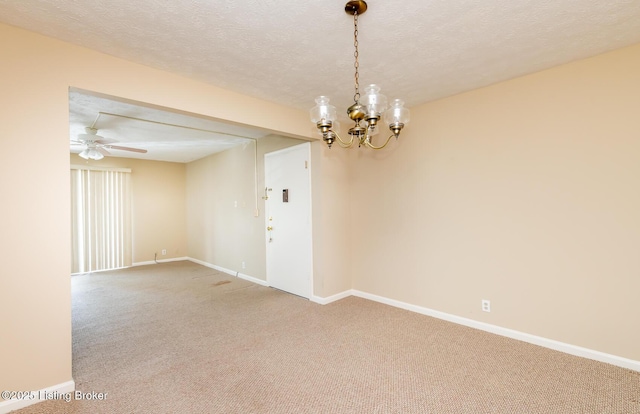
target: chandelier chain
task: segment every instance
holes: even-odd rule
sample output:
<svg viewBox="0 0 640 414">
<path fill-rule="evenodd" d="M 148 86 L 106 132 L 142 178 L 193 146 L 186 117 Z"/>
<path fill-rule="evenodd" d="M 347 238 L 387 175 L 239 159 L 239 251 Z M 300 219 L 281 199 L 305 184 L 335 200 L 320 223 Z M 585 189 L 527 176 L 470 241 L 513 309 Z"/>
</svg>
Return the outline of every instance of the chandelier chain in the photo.
<svg viewBox="0 0 640 414">
<path fill-rule="evenodd" d="M 358 15 L 357 11 L 354 11 L 354 44 L 355 50 L 354 54 L 355 60 L 354 64 L 355 72 L 355 87 L 354 102 L 358 104 L 360 96 L 359 89 L 359 63 L 358 59 L 359 55 L 358 46 Z"/>
</svg>

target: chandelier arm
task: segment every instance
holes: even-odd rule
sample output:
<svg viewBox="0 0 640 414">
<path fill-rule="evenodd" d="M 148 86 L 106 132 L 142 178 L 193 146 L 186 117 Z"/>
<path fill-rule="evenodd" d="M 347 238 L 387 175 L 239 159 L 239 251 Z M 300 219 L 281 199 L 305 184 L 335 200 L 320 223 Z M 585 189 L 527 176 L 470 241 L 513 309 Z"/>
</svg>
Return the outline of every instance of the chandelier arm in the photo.
<svg viewBox="0 0 640 414">
<path fill-rule="evenodd" d="M 370 135 L 364 142 L 364 144 L 368 147 L 375 150 L 379 150 L 385 148 L 390 141 L 392 137 L 398 137 L 394 134 L 393 134 L 389 136 L 384 144 L 380 146 L 376 146 L 372 144 L 370 140 Z"/>
<path fill-rule="evenodd" d="M 349 148 L 353 145 L 354 141 L 354 137 L 352 136 L 350 136 L 350 140 L 347 142 L 342 140 L 342 138 L 334 131 L 333 131 L 339 145 L 344 148 Z"/>
</svg>

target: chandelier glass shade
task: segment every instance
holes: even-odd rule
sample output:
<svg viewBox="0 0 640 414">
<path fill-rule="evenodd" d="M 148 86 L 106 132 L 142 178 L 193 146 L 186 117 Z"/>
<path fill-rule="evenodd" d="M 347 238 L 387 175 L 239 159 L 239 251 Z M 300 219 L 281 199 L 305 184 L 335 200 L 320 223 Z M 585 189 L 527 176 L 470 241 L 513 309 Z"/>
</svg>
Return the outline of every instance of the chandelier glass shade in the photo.
<svg viewBox="0 0 640 414">
<path fill-rule="evenodd" d="M 374 149 L 382 149 L 388 144 L 392 137 L 398 138 L 401 131 L 409 121 L 409 110 L 405 108 L 403 100 L 395 99 L 389 107 L 386 97 L 380 93 L 380 87 L 374 84 L 367 86 L 362 97 L 359 90 L 358 31 L 358 16 L 364 13 L 367 8 L 366 2 L 361 0 L 348 1 L 345 7 L 346 13 L 353 15 L 354 22 L 355 74 L 355 83 L 354 104 L 347 109 L 347 114 L 354 124 L 348 131 L 349 139 L 344 141 L 335 131 L 337 127 L 337 115 L 335 106 L 331 105 L 327 96 L 320 96 L 315 99 L 316 106 L 311 109 L 310 114 L 311 120 L 315 125 L 330 149 L 335 141 L 341 146 L 347 148 L 352 146 L 357 142 L 359 147 L 363 146 Z M 379 125 L 381 118 L 392 133 L 383 144 L 377 146 L 373 144 L 372 138 L 379 133 Z"/>
</svg>

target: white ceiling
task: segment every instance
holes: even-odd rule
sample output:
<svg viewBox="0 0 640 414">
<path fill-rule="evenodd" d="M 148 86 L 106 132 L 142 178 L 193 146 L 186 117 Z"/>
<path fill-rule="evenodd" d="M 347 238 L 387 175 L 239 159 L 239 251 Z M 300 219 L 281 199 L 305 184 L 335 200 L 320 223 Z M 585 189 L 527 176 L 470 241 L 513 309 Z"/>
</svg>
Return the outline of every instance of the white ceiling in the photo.
<svg viewBox="0 0 640 414">
<path fill-rule="evenodd" d="M 149 106 L 121 99 L 88 93 L 80 90 L 71 90 L 69 94 L 71 152 L 79 154 L 86 146 L 73 143 L 80 134 L 85 134 L 85 127 L 92 127 L 98 129 L 98 135 L 109 140 L 115 140 L 114 145 L 148 150 L 146 154 L 112 149 L 107 150 L 112 156 L 184 163 L 193 161 L 211 154 L 267 136 L 269 132 L 256 129 L 217 121 L 168 109 Z"/>
<path fill-rule="evenodd" d="M 193 78 L 245 94 L 302 109 L 312 108 L 316 95 L 328 95 L 341 112 L 353 102 L 353 19 L 344 12 L 345 0 L 311 0 L 296 2 L 269 0 L 246 2 L 231 0 L 186 1 L 131 0 L 32 0 L 26 1 L 0 0 L 0 21 L 133 61 Z M 360 17 L 359 30 L 360 58 L 360 84 L 378 83 L 389 99 L 402 97 L 409 107 L 640 42 L 640 0 L 369 0 L 369 10 Z"/>
</svg>

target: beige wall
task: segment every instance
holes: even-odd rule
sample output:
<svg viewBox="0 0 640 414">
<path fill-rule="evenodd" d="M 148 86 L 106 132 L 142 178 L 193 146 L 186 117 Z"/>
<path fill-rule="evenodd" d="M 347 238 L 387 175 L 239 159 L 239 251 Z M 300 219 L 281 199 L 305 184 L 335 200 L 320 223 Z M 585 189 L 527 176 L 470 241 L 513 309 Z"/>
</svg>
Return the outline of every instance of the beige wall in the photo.
<svg viewBox="0 0 640 414">
<path fill-rule="evenodd" d="M 235 148 L 187 164 L 187 203 L 188 251 L 190 257 L 262 280 L 266 280 L 266 268 L 264 200 L 264 154 L 304 142 L 274 135 L 259 140 L 257 150 L 257 195 L 254 168 L 255 149 L 253 143 Z M 311 146 L 311 165 L 313 225 L 313 253 L 314 295 L 323 298 L 351 289 L 348 228 L 349 214 L 349 201 L 347 160 L 348 152 L 338 149 L 328 150 L 323 143 L 316 141 Z M 256 218 L 256 200 L 258 214 Z M 242 261 L 247 268 L 242 268 Z"/>
<path fill-rule="evenodd" d="M 0 96 L 0 189 L 4 203 L 0 203 L 0 313 L 4 318 L 0 342 L 0 350 L 5 357 L 0 372 L 0 389 L 21 390 L 37 390 L 71 380 L 71 340 L 70 255 L 69 132 L 68 98 L 69 88 L 74 87 L 96 92 L 276 131 L 281 135 L 299 137 L 309 135 L 309 123 L 306 112 L 277 105 L 115 58 L 5 25 L 0 25 L 0 79 L 2 92 Z"/>
<path fill-rule="evenodd" d="M 182 163 L 151 161 L 127 158 L 106 157 L 99 161 L 91 160 L 85 160 L 75 154 L 71 154 L 70 158 L 71 164 L 105 167 L 131 168 L 132 198 L 132 231 L 133 237 L 132 254 L 133 264 L 137 263 L 153 261 L 155 252 L 158 260 L 187 257 L 186 222 L 186 166 Z M 167 255 L 162 255 L 163 248 L 167 251 Z"/>
<path fill-rule="evenodd" d="M 369 293 L 640 361 L 640 331 L 637 327 L 640 314 L 640 259 L 640 190 L 640 45 L 628 48 L 414 108 L 411 120 L 396 149 L 376 157 L 352 155 L 352 232 L 354 288 Z M 492 313 L 481 312 L 481 299 L 491 299 Z"/>
<path fill-rule="evenodd" d="M 344 150 L 335 145 L 333 149 L 328 149 L 324 142 L 316 141 L 311 144 L 311 162 L 313 257 L 313 273 L 314 295 L 324 298 L 352 289 L 351 265 L 352 251 L 352 237 L 350 232 L 351 200 L 351 194 L 349 185 L 350 165 L 348 159 L 351 151 Z"/>
<path fill-rule="evenodd" d="M 266 280 L 265 246 L 264 187 L 264 153 L 298 144 L 304 141 L 277 136 L 269 136 L 258 140 L 257 153 L 253 142 L 235 147 L 229 150 L 192 162 L 187 165 L 187 200 L 188 210 L 187 219 L 189 256 L 196 259 L 259 279 Z M 246 267 L 242 269 L 242 261 Z"/>
<path fill-rule="evenodd" d="M 264 185 L 264 154 L 304 142 L 300 140 L 272 135 L 258 141 L 257 166 L 257 195 L 254 174 L 254 144 L 243 145 L 187 164 L 109 157 L 96 161 L 87 161 L 74 154 L 70 156 L 71 164 L 132 169 L 133 209 L 133 263 L 152 261 L 156 252 L 159 260 L 186 256 L 266 281 L 264 200 L 262 198 Z M 348 152 L 340 150 L 327 150 L 323 143 L 317 141 L 312 144 L 312 165 L 314 224 L 314 295 L 325 298 L 352 288 L 349 273 L 349 237 L 348 233 L 349 205 L 346 164 Z M 335 224 L 341 231 L 323 231 Z M 168 255 L 161 256 L 161 249 L 167 249 Z M 322 260 L 327 255 L 332 260 Z M 244 260 L 246 268 L 241 268 Z"/>
</svg>

